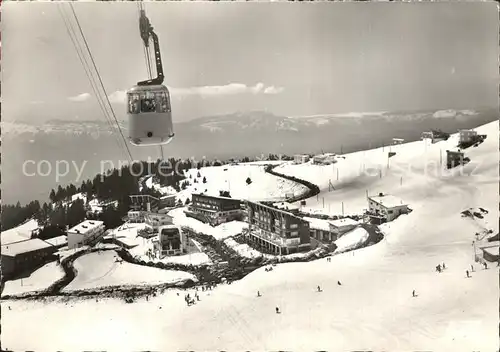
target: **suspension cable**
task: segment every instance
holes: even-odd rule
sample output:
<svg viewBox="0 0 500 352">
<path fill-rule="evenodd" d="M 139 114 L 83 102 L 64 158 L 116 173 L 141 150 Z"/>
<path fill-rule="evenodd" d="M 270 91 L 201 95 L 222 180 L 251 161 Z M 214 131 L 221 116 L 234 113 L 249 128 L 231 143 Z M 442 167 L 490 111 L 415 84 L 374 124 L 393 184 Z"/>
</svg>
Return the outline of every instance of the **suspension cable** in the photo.
<svg viewBox="0 0 500 352">
<path fill-rule="evenodd" d="M 120 146 L 120 141 L 115 134 L 113 134 L 114 127 L 111 119 L 105 107 L 104 102 L 97 88 L 97 85 L 93 76 L 91 70 L 87 61 L 83 53 L 83 49 L 82 49 L 77 41 L 75 32 L 65 13 L 60 4 L 59 3 L 58 9 L 62 19 L 63 19 L 68 35 L 72 42 L 78 57 L 84 69 L 86 75 L 90 83 L 92 89 L 96 97 L 99 106 L 104 116 L 106 121 L 111 129 L 111 132 L 119 149 L 123 152 L 125 150 L 121 144 Z"/>
<path fill-rule="evenodd" d="M 87 50 L 91 60 L 100 83 L 102 89 L 110 110 L 126 147 L 131 163 L 133 162 L 133 158 L 128 145 L 125 137 L 117 119 L 110 101 L 103 83 L 96 65 L 84 34 L 80 24 L 72 3 L 70 2 L 69 4 L 73 13 L 75 19 L 81 35 L 84 41 Z"/>
</svg>

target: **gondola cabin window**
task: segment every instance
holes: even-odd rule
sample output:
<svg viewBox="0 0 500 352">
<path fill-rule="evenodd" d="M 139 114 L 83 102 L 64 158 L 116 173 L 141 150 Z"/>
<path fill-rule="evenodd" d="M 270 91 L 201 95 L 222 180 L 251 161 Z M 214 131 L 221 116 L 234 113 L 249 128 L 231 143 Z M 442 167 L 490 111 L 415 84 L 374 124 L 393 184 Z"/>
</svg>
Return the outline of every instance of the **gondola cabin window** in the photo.
<svg viewBox="0 0 500 352">
<path fill-rule="evenodd" d="M 163 113 L 170 112 L 170 105 L 169 98 L 166 92 L 162 91 L 158 92 L 152 92 L 132 93 L 128 94 L 129 114 L 150 113 L 154 112 L 159 113 Z"/>
</svg>

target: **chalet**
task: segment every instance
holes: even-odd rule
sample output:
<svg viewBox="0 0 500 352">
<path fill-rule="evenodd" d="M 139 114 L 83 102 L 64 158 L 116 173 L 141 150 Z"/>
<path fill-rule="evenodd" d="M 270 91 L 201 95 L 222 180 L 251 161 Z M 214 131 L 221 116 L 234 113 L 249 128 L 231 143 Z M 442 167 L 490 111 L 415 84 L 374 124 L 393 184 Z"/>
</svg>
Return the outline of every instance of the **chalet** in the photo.
<svg viewBox="0 0 500 352">
<path fill-rule="evenodd" d="M 463 130 L 459 130 L 459 143 L 462 144 L 470 143 L 474 141 L 477 137 L 478 136 L 477 131 L 464 129 Z"/>
<path fill-rule="evenodd" d="M 335 158 L 336 154 L 334 153 L 325 153 L 323 154 L 317 155 L 313 157 L 313 164 L 320 165 L 327 165 L 332 164 L 337 162 Z"/>
<path fill-rule="evenodd" d="M 389 222 L 397 218 L 399 215 L 408 213 L 409 211 L 408 205 L 404 203 L 401 199 L 391 195 L 385 195 L 381 193 L 377 196 L 368 196 L 368 203 L 369 209 L 367 213 L 370 217 L 372 221 L 380 223 Z"/>
<path fill-rule="evenodd" d="M 305 154 L 297 154 L 299 155 L 294 155 L 294 164 L 302 164 L 308 162 L 310 160 L 310 156 Z"/>
<path fill-rule="evenodd" d="M 331 220 L 330 223 L 330 232 L 336 236 L 336 238 L 340 237 L 341 236 L 347 232 L 353 229 L 360 224 L 359 223 L 359 222 L 350 218 L 342 218 L 344 219 Z"/>
<path fill-rule="evenodd" d="M 303 219 L 309 222 L 310 237 L 322 242 L 334 242 L 337 238 L 336 234 L 332 233 L 330 224 L 329 220 L 315 218 L 305 217 Z"/>
<path fill-rule="evenodd" d="M 446 162 L 448 170 L 449 169 L 459 165 L 464 165 L 465 161 L 464 153 L 459 150 L 457 151 L 452 151 L 448 150 L 446 151 L 447 155 Z"/>
<path fill-rule="evenodd" d="M 422 137 L 421 135 L 422 140 L 429 139 L 431 140 L 431 143 L 435 143 L 443 140 L 447 140 L 449 138 L 449 134 L 441 131 L 437 131 L 431 130 L 433 131 L 424 132 L 422 133 Z"/>
</svg>

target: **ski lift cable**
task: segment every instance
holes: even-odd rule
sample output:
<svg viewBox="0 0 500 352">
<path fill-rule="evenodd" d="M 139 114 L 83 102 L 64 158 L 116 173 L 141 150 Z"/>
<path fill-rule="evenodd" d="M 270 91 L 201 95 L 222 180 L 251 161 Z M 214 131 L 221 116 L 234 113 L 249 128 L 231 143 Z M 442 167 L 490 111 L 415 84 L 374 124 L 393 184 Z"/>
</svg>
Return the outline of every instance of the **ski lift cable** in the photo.
<svg viewBox="0 0 500 352">
<path fill-rule="evenodd" d="M 110 101 L 98 70 L 89 47 L 82 29 L 75 11 L 72 2 L 69 3 L 70 6 L 80 32 L 93 65 L 98 78 L 102 89 L 106 98 L 107 103 L 118 128 L 127 150 L 131 163 L 133 162 L 133 158 L 126 140 L 122 130 L 117 119 Z"/>
<path fill-rule="evenodd" d="M 96 97 L 101 107 L 104 116 L 108 123 L 111 128 L 111 132 L 115 138 L 118 147 L 122 152 L 126 150 L 120 143 L 119 137 L 114 133 L 115 131 L 114 125 L 104 103 L 104 99 L 102 97 L 94 78 L 92 74 L 92 69 L 90 65 L 85 57 L 83 47 L 82 49 L 81 44 L 77 39 L 78 35 L 76 34 L 74 29 L 71 24 L 71 22 L 64 11 L 59 10 L 64 21 L 67 26 L 68 33 L 74 45 L 78 55 L 85 70 L 89 79 L 91 85 L 96 95 Z M 100 73 L 96 72 L 97 76 Z M 62 6 L 61 4 L 61 9 L 63 9 Z M 72 37 L 71 32 L 73 35 Z"/>
<path fill-rule="evenodd" d="M 114 128 L 112 121 L 105 107 L 104 102 L 99 91 L 90 67 L 83 53 L 83 50 L 78 42 L 76 38 L 77 36 L 67 18 L 67 16 L 59 3 L 58 9 L 62 19 L 63 19 L 68 35 L 72 42 L 78 57 L 84 69 L 86 75 L 90 83 L 92 89 L 95 95 L 98 102 L 100 108 L 109 126 L 117 144 L 118 147 L 123 153 L 124 149 L 117 137 L 113 132 Z"/>
</svg>

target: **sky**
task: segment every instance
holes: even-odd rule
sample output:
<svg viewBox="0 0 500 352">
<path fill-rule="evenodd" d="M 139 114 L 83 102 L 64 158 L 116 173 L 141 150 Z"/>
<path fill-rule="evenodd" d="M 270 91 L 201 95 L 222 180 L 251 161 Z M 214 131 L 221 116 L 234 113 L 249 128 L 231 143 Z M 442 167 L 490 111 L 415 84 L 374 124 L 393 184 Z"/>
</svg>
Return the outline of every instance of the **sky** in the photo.
<svg viewBox="0 0 500 352">
<path fill-rule="evenodd" d="M 474 2 L 462 3 L 269 3 L 176 2 L 151 2 L 144 6 L 160 40 L 166 84 L 171 92 L 175 120 L 181 122 L 197 117 L 251 110 L 266 110 L 279 115 L 289 116 L 370 111 L 494 107 L 498 105 L 499 44 L 498 11 L 495 3 Z M 5 2 L 2 6 L 2 119 L 10 121 L 21 119 L 89 119 L 102 118 L 97 100 L 62 19 L 61 10 L 75 26 L 68 3 Z M 125 118 L 124 92 L 138 81 L 148 79 L 142 43 L 139 35 L 137 3 L 131 2 L 73 2 L 74 7 L 105 87 L 119 118 Z"/>
</svg>

